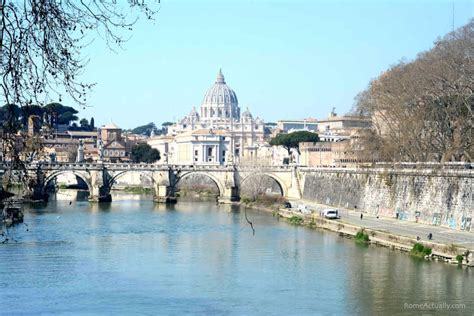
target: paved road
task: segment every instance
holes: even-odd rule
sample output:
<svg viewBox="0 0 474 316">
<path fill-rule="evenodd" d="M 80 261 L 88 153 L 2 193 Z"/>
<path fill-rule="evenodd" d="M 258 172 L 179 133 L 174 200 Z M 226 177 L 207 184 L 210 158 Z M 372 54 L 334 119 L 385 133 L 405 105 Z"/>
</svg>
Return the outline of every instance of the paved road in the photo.
<svg viewBox="0 0 474 316">
<path fill-rule="evenodd" d="M 368 228 L 392 233 L 413 238 L 420 236 L 422 240 L 427 240 L 427 235 L 431 232 L 433 235 L 433 242 L 447 244 L 454 244 L 474 250 L 474 232 L 468 232 L 456 230 L 444 227 L 430 225 L 403 220 L 397 220 L 393 218 L 380 217 L 378 220 L 375 216 L 364 214 L 362 221 L 360 218 L 360 212 L 340 208 L 343 212 L 341 221 L 351 224 L 363 226 Z M 305 204 L 314 208 L 318 211 L 328 207 L 328 206 L 305 200 L 300 200 L 299 203 Z"/>
</svg>

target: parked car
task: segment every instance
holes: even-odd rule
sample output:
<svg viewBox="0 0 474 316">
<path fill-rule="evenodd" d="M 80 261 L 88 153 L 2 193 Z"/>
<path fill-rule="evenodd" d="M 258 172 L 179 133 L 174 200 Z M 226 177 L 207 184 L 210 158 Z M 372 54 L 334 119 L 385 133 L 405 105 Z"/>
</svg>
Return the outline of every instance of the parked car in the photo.
<svg viewBox="0 0 474 316">
<path fill-rule="evenodd" d="M 341 217 L 341 211 L 338 209 L 325 209 L 322 214 L 325 218 L 332 219 L 340 219 Z"/>
</svg>

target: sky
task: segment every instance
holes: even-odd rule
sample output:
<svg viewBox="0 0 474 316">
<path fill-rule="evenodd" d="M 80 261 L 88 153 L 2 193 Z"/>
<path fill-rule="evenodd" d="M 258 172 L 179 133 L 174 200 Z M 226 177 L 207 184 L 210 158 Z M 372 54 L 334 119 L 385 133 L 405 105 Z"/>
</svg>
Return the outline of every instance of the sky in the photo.
<svg viewBox="0 0 474 316">
<path fill-rule="evenodd" d="M 88 106 L 84 109 L 78 107 L 80 117 L 93 118 L 98 126 L 112 121 L 123 128 L 131 128 L 153 122 L 159 126 L 164 122 L 177 120 L 188 114 L 194 105 L 198 110 L 207 89 L 214 83 L 217 72 L 221 67 L 227 83 L 236 92 L 241 109 L 248 107 L 254 116 L 259 116 L 267 122 L 274 122 L 280 119 L 325 118 L 334 106 L 338 114 L 345 114 L 352 108 L 355 96 L 367 87 L 368 83 L 382 72 L 402 59 L 412 60 L 418 53 L 431 48 L 434 41 L 452 30 L 465 24 L 474 16 L 474 0 L 462 1 L 403 1 L 346 1 L 260 0 L 220 1 L 162 0 L 154 22 L 140 21 L 135 25 L 131 39 L 124 44 L 124 48 L 112 51 L 98 38 L 83 53 L 90 61 L 81 78 L 85 81 L 98 83 L 88 97 Z M 63 105 L 75 105 L 67 99 L 63 99 Z"/>
</svg>

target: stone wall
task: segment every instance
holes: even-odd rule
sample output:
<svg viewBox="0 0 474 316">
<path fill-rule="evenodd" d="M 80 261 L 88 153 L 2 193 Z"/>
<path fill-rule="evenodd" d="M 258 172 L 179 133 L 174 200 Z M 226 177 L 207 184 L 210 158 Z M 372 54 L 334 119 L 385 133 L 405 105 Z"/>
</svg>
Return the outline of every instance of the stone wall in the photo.
<svg viewBox="0 0 474 316">
<path fill-rule="evenodd" d="M 407 220 L 446 226 L 457 229 L 474 231 L 474 209 L 474 173 L 470 170 L 412 170 L 408 169 L 392 170 L 372 169 L 363 170 L 326 169 L 322 170 L 308 170 L 302 171 L 303 185 L 303 198 L 325 204 L 355 209 L 360 209 L 374 215 L 395 217 L 398 212 L 399 220 Z"/>
</svg>

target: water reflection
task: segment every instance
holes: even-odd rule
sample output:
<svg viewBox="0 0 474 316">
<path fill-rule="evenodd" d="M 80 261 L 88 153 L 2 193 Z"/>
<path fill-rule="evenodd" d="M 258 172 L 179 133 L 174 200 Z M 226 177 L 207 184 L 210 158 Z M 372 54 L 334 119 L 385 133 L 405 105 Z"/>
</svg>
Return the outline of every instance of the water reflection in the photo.
<svg viewBox="0 0 474 316">
<path fill-rule="evenodd" d="M 10 303 L 1 310 L 7 314 L 18 313 L 147 313 L 181 314 L 185 313 L 220 314 L 382 314 L 409 314 L 414 311 L 404 309 L 404 303 L 432 302 L 445 301 L 449 303 L 465 302 L 468 313 L 473 314 L 473 271 L 433 262 L 420 261 L 403 254 L 376 247 L 362 247 L 333 233 L 292 226 L 267 214 L 248 210 L 248 217 L 255 224 L 256 233 L 254 237 L 241 209 L 231 206 L 218 206 L 214 203 L 179 202 L 175 205 L 154 204 L 149 198 L 131 200 L 117 199 L 107 204 L 91 203 L 79 195 L 72 203 L 67 199 L 52 199 L 47 206 L 28 208 L 25 219 L 31 231 L 17 227 L 14 233 L 19 243 L 0 246 L 0 297 Z"/>
</svg>

